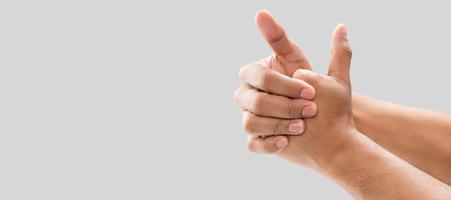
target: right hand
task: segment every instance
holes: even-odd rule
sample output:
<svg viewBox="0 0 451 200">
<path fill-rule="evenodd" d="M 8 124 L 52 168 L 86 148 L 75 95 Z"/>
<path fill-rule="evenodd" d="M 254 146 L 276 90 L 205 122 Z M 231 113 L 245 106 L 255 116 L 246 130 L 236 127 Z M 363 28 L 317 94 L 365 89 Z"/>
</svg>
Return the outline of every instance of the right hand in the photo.
<svg viewBox="0 0 451 200">
<path fill-rule="evenodd" d="M 261 61 L 251 64 L 243 66 L 240 70 L 241 85 L 236 91 L 234 95 L 236 101 L 243 111 L 243 124 L 244 128 L 250 135 L 248 142 L 248 147 L 250 151 L 260 153 L 276 153 L 284 150 L 288 144 L 288 139 L 285 135 L 297 135 L 302 134 L 305 129 L 305 125 L 302 119 L 312 117 L 316 114 L 316 104 L 311 101 L 315 95 L 315 91 L 312 86 L 301 80 L 290 78 L 297 69 L 311 69 L 311 66 L 297 45 L 290 39 L 289 39 L 282 26 L 278 24 L 268 12 L 264 11 L 259 11 L 256 16 L 256 22 L 266 41 L 269 43 L 275 54 Z"/>
</svg>

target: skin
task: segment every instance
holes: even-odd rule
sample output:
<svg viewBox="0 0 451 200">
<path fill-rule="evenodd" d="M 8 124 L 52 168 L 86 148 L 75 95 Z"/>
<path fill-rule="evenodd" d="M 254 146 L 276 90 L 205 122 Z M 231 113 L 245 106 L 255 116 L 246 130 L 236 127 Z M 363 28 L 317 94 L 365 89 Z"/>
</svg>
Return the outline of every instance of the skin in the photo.
<svg viewBox="0 0 451 200">
<path fill-rule="evenodd" d="M 386 109 L 390 110 L 391 106 L 387 106 L 383 109 L 368 109 L 358 112 L 352 111 L 356 107 L 367 107 L 366 103 L 373 105 L 371 101 L 366 101 L 364 97 L 353 98 L 349 76 L 349 71 L 352 52 L 346 38 L 346 31 L 343 25 L 339 25 L 334 32 L 331 44 L 332 52 L 328 75 L 324 76 L 312 72 L 309 65 L 293 72 L 292 77 L 306 82 L 316 90 L 314 100 L 318 109 L 316 117 L 303 121 L 304 133 L 300 136 L 288 136 L 289 141 L 282 145 L 277 144 L 282 136 L 271 136 L 265 139 L 257 137 L 259 131 L 264 132 L 266 137 L 274 128 L 274 124 L 283 124 L 276 122 L 288 120 L 273 117 L 269 115 L 262 116 L 255 110 L 251 110 L 242 103 L 247 100 L 240 95 L 246 91 L 242 85 L 236 94 L 236 100 L 243 109 L 245 129 L 253 135 L 249 143 L 250 150 L 256 152 L 276 153 L 278 156 L 300 165 L 312 168 L 336 181 L 357 198 L 372 199 L 444 199 L 451 195 L 449 187 L 416 168 L 383 148 L 360 132 L 365 127 L 375 126 L 369 135 L 389 135 L 405 127 L 395 129 L 383 128 L 379 125 L 360 123 L 368 118 L 375 120 L 368 114 L 375 113 L 379 114 Z M 279 39 L 287 36 L 283 30 L 268 13 L 263 11 L 257 15 L 257 22 L 265 37 L 273 47 L 275 41 L 285 41 L 283 45 L 278 43 L 277 47 L 292 46 L 291 39 Z M 440 121 L 434 125 L 441 125 L 440 122 L 449 121 L 436 114 L 429 114 Z M 260 103 L 258 108 L 273 108 L 269 105 Z M 268 98 L 279 96 L 271 92 L 263 97 Z M 266 30 L 272 30 L 272 36 L 280 40 L 272 40 Z M 244 82 L 249 75 L 244 74 L 240 76 Z M 293 59 L 306 61 L 305 57 Z M 398 119 L 395 115 L 387 120 Z M 447 135 L 442 131 L 443 138 L 447 139 Z M 415 158 L 414 153 L 405 153 Z M 272 102 L 259 98 L 261 102 Z M 391 112 L 396 114 L 401 108 Z M 379 139 L 380 143 L 387 140 Z M 273 123 L 258 123 L 264 121 Z M 290 76 L 290 72 L 284 75 Z M 354 108 L 353 102 L 357 102 Z M 391 144 L 392 148 L 397 145 Z M 406 146 L 411 148 L 415 145 Z M 277 81 L 268 81 L 274 83 Z"/>
<path fill-rule="evenodd" d="M 297 69 L 311 69 L 311 66 L 301 50 L 286 34 L 283 28 L 266 11 L 262 14 L 256 16 L 256 23 L 265 39 L 270 45 L 274 54 L 258 62 L 246 65 L 241 68 L 239 74 L 241 81 L 239 89 L 235 91 L 234 95 L 235 101 L 239 103 L 240 107 L 243 112 L 243 127 L 249 133 L 248 144 L 249 150 L 253 152 L 266 153 L 275 153 L 283 150 L 288 145 L 288 139 L 284 135 L 298 135 L 302 133 L 305 128 L 303 118 L 308 118 L 314 116 L 317 108 L 315 103 L 309 100 L 313 99 L 315 95 L 315 91 L 313 87 L 301 80 L 293 79 L 290 78 Z M 267 124 L 264 126 L 255 126 L 251 124 Z M 281 133 L 283 134 L 274 134 L 274 132 Z"/>
<path fill-rule="evenodd" d="M 353 94 L 353 116 L 358 130 L 381 146 L 418 168 L 451 186 L 451 147 L 450 143 L 451 139 L 451 116 L 446 114 L 399 105 L 363 96 L 358 94 Z"/>
<path fill-rule="evenodd" d="M 358 94 L 353 94 L 352 100 L 353 110 L 353 116 L 357 129 L 371 139 L 386 149 L 418 168 L 424 171 L 449 185 L 451 184 L 451 148 L 448 141 L 451 141 L 451 116 L 430 111 L 398 105 L 363 96 Z M 255 132 L 248 142 L 251 151 L 259 153 L 276 153 L 285 149 L 287 143 L 283 136 L 277 132 L 273 132 L 272 136 L 262 140 Z M 274 41 L 282 35 L 286 35 L 282 27 L 269 15 L 264 11 L 257 16 L 257 24 L 270 45 L 275 44 L 268 41 Z M 279 48 L 278 52 L 289 51 L 279 49 L 285 47 L 294 51 L 300 48 L 291 48 L 291 46 L 298 47 L 289 39 L 284 39 L 286 45 L 281 45 L 280 42 L 272 49 Z M 271 105 L 262 103 L 260 107 L 267 109 L 271 109 L 272 112 L 282 112 L 288 108 L 277 109 Z M 304 60 L 305 65 L 304 69 L 311 69 L 306 58 L 300 53 L 293 53 L 290 55 L 297 55 L 297 60 Z M 268 94 L 262 101 L 272 98 L 273 94 Z M 285 141 L 284 145 L 276 145 L 278 140 Z M 266 115 L 266 117 L 273 118 L 277 118 L 277 115 Z M 253 77 L 251 75 L 242 74 L 243 77 Z M 249 80 L 241 79 L 244 83 Z M 270 81 L 276 84 L 275 80 Z M 259 92 L 265 92 L 263 89 Z"/>
</svg>

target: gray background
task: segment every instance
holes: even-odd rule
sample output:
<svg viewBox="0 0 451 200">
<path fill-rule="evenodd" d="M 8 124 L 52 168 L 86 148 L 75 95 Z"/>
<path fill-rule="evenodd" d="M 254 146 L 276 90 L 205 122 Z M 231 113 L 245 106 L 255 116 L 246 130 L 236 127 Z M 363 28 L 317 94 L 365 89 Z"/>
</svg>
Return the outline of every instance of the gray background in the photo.
<svg viewBox="0 0 451 200">
<path fill-rule="evenodd" d="M 355 52 L 352 70 L 353 90 L 367 95 L 404 104 L 446 112 L 451 112 L 449 86 L 451 33 L 449 5 L 428 1 L 423 3 L 394 1 L 251 1 L 85 1 L 16 1 L 0 2 L 0 199 L 289 199 L 350 199 L 349 195 L 332 182 L 312 171 L 295 166 L 271 156 L 250 154 L 246 148 L 246 136 L 241 127 L 241 116 L 232 98 L 232 93 L 239 83 L 237 73 L 240 66 L 267 56 L 271 53 L 254 25 L 254 12 L 264 8 L 272 12 L 287 29 L 290 36 L 300 44 L 318 72 L 325 72 L 328 63 L 329 37 L 335 25 L 342 21 L 348 26 L 350 40 Z"/>
</svg>

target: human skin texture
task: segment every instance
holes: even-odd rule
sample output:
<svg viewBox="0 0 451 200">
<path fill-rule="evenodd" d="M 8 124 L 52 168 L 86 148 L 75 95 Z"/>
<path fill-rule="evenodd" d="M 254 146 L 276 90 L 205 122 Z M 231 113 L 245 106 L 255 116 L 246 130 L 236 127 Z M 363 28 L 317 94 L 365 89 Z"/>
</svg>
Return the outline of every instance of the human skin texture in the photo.
<svg viewBox="0 0 451 200">
<path fill-rule="evenodd" d="M 310 100 L 315 97 L 315 89 L 304 81 L 290 78 L 297 69 L 311 69 L 311 66 L 301 50 L 286 34 L 283 28 L 266 12 L 262 12 L 263 14 L 256 16 L 256 22 L 264 38 L 270 45 L 274 54 L 255 63 L 245 65 L 241 68 L 239 73 L 241 84 L 234 94 L 235 101 L 239 104 L 243 112 L 243 121 L 244 129 L 250 134 L 248 140 L 248 147 L 250 151 L 261 153 L 273 153 L 281 151 L 288 145 L 288 139 L 282 135 L 302 134 L 305 129 L 304 119 L 312 117 L 316 114 L 316 104 Z M 260 124 L 260 126 L 255 126 L 251 124 Z"/>
<path fill-rule="evenodd" d="M 357 94 L 353 94 L 353 117 L 358 130 L 378 144 L 411 164 L 445 183 L 451 186 L 451 116 L 449 115 L 421 109 L 413 108 L 382 101 Z"/>
<path fill-rule="evenodd" d="M 413 165 L 449 185 L 451 184 L 451 150 L 451 145 L 448 144 L 451 140 L 451 117 L 450 115 L 398 105 L 367 97 L 357 94 L 353 94 L 352 98 L 353 114 L 354 121 L 358 130 L 378 144 Z M 304 60 L 299 65 L 301 69 L 311 69 L 309 63 L 300 50 L 290 39 L 286 38 L 281 41 L 280 36 L 287 36 L 282 28 L 267 12 L 262 12 L 256 16 L 257 24 L 270 45 L 279 52 L 291 52 L 292 60 Z M 286 141 L 279 130 L 271 133 L 266 132 L 265 139 L 261 139 L 258 132 L 253 134 L 249 141 L 251 151 L 259 153 L 275 153 L 283 150 L 287 145 L 276 145 L 276 141 Z M 287 110 L 300 110 L 295 108 L 287 108 L 281 107 L 278 109 L 271 105 L 263 103 L 277 96 L 269 93 L 263 97 L 259 99 L 261 108 L 269 109 L 273 112 L 283 112 Z M 272 125 L 277 127 L 277 116 L 273 115 L 265 115 L 269 120 L 273 121 Z M 268 62 L 272 57 L 265 59 L 268 66 L 277 65 L 281 62 Z M 287 75 L 284 71 L 276 67 L 276 71 L 281 73 Z M 246 66 L 249 68 L 256 68 L 252 64 Z M 267 130 L 278 130 L 268 126 Z M 258 71 L 258 69 L 248 69 L 248 71 Z M 244 74 L 241 76 L 253 76 L 250 74 Z M 260 90 L 261 94 L 267 91 Z M 247 104 L 252 104 L 251 99 Z M 270 82 L 276 83 L 275 79 Z M 291 120 L 296 120 L 295 116 Z M 283 87 L 279 90 L 285 90 Z M 295 52 L 299 49 L 299 53 Z"/>
<path fill-rule="evenodd" d="M 331 59 L 327 76 L 317 74 L 307 69 L 298 69 L 292 75 L 294 79 L 303 80 L 316 90 L 314 100 L 318 109 L 314 118 L 304 120 L 307 128 L 301 136 L 288 136 L 290 142 L 286 148 L 277 151 L 276 155 L 299 165 L 312 168 L 332 179 L 341 185 L 355 197 L 359 199 L 444 199 L 451 196 L 450 188 L 445 184 L 433 178 L 427 174 L 417 169 L 393 154 L 387 151 L 358 131 L 354 121 L 352 106 L 352 94 L 349 73 L 352 52 L 348 42 L 345 26 L 341 24 L 335 29 L 331 42 Z M 254 115 L 252 124 L 250 120 L 245 120 L 244 126 L 259 126 L 256 122 L 262 116 Z M 259 18 L 265 20 L 273 20 L 267 12 L 260 12 L 257 16 L 257 24 Z M 244 116 L 248 115 L 249 111 L 245 111 Z M 264 127 L 268 124 L 260 124 Z"/>
</svg>

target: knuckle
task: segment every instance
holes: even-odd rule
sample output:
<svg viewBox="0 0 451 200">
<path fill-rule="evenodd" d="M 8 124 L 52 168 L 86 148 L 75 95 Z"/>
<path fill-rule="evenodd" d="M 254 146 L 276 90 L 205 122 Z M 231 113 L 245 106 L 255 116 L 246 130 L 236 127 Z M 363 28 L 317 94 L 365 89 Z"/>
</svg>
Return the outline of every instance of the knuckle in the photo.
<svg viewBox="0 0 451 200">
<path fill-rule="evenodd" d="M 234 101 L 240 106 L 243 107 L 247 98 L 246 99 L 246 95 L 249 91 L 249 88 L 246 87 L 242 85 L 240 85 L 240 87 L 234 91 L 233 96 Z"/>
<path fill-rule="evenodd" d="M 302 77 L 303 71 L 303 69 L 297 69 L 293 74 L 293 78 L 295 78 Z"/>
<path fill-rule="evenodd" d="M 240 88 L 238 88 L 238 89 L 234 91 L 233 96 L 235 102 L 238 103 L 240 100 Z"/>
<path fill-rule="evenodd" d="M 299 79 L 304 81 L 306 83 L 310 85 L 315 84 L 317 84 L 323 78 L 321 74 L 313 72 L 313 71 L 303 69 L 299 69 L 297 70 L 296 70 L 293 76 L 293 78 Z"/>
<path fill-rule="evenodd" d="M 251 114 L 248 114 L 243 120 L 243 127 L 246 132 L 250 134 L 254 133 L 256 130 L 257 124 L 255 116 Z"/>
<path fill-rule="evenodd" d="M 272 73 L 271 73 L 268 71 L 264 71 L 261 75 L 259 82 L 259 87 L 263 90 L 268 90 L 271 85 L 274 78 L 273 77 Z"/>
<path fill-rule="evenodd" d="M 261 111 L 265 108 L 266 95 L 262 94 L 264 93 L 260 93 L 256 95 L 251 107 L 252 112 L 257 113 L 257 114 L 262 112 Z"/>
<path fill-rule="evenodd" d="M 239 70 L 238 75 L 239 73 L 239 78 L 242 80 L 244 80 L 246 75 L 247 70 L 249 66 L 250 65 L 243 65 Z"/>
<path fill-rule="evenodd" d="M 348 46 L 344 48 L 344 51 L 345 55 L 346 55 L 350 58 L 352 58 L 353 52 L 351 48 L 351 47 Z"/>
<path fill-rule="evenodd" d="M 314 77 L 315 85 L 317 85 L 321 82 L 322 82 L 324 78 L 321 74 L 315 73 L 314 72 Z"/>
<path fill-rule="evenodd" d="M 279 120 L 274 124 L 273 129 L 272 131 L 274 135 L 277 135 L 284 134 L 285 130 L 284 132 L 284 127 L 282 122 L 283 121 Z"/>
<path fill-rule="evenodd" d="M 345 41 L 343 49 L 344 53 L 351 58 L 353 53 L 353 51 L 347 39 L 345 39 Z"/>
<path fill-rule="evenodd" d="M 302 112 L 301 110 L 302 106 L 296 105 L 298 104 L 294 101 L 296 100 L 289 100 L 291 101 L 287 104 L 285 113 L 288 118 L 298 118 L 302 116 Z"/>
<path fill-rule="evenodd" d="M 347 40 L 345 40 L 342 47 L 340 49 L 336 50 L 330 50 L 330 54 L 333 55 L 344 55 L 350 58 L 352 58 L 353 51 Z"/>
</svg>

